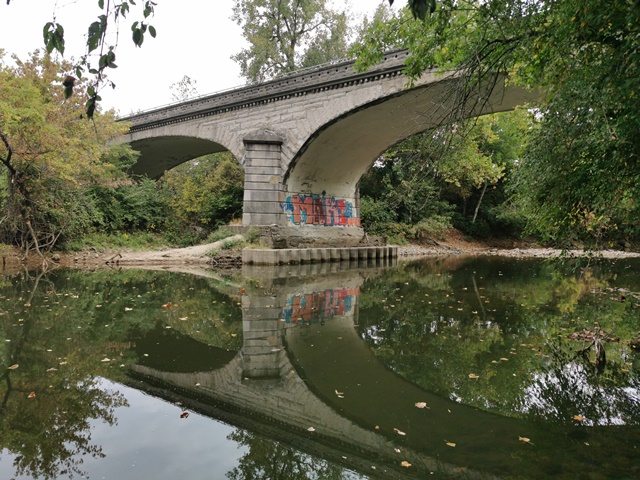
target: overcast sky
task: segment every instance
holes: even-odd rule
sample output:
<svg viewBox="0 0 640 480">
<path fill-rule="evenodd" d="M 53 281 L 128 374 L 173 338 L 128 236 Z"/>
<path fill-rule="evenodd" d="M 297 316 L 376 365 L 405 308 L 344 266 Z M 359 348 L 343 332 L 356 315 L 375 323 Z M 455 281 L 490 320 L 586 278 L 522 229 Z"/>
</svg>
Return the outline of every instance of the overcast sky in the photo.
<svg viewBox="0 0 640 480">
<path fill-rule="evenodd" d="M 157 0 L 156 15 L 150 22 L 157 29 L 157 37 L 153 39 L 147 35 L 142 48 L 135 48 L 131 40 L 130 25 L 135 15 L 122 24 L 116 62 L 120 67 L 109 71 L 109 78 L 117 85 L 115 90 L 105 89 L 101 92 L 103 107 L 114 108 L 122 115 L 141 110 L 157 107 L 171 102 L 171 85 L 181 80 L 185 74 L 197 81 L 196 87 L 200 94 L 211 93 L 243 85 L 238 65 L 229 58 L 246 45 L 239 26 L 230 19 L 234 0 Z M 10 5 L 0 0 L 0 47 L 8 54 L 14 53 L 23 58 L 31 51 L 43 47 L 42 27 L 55 16 L 58 22 L 64 26 L 66 42 L 65 58 L 80 57 L 85 51 L 84 39 L 88 25 L 99 15 L 98 0 L 11 0 Z M 382 0 L 350 0 L 353 14 L 371 14 Z"/>
</svg>

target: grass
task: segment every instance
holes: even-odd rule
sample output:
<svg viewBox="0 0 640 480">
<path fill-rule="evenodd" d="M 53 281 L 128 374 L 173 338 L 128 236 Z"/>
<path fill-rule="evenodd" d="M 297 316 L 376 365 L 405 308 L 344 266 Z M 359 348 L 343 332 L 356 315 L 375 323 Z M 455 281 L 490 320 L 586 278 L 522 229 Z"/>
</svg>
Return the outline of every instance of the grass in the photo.
<svg viewBox="0 0 640 480">
<path fill-rule="evenodd" d="M 90 234 L 79 239 L 61 245 L 61 249 L 65 251 L 81 251 L 87 249 L 94 249 L 98 251 L 103 251 L 118 248 L 127 248 L 133 250 L 147 250 L 170 246 L 164 237 L 156 233 L 145 232 L 129 233 L 115 233 L 111 234 L 97 233 Z"/>
<path fill-rule="evenodd" d="M 211 233 L 207 236 L 206 243 L 212 243 L 229 237 L 234 235 L 234 233 L 226 228 L 222 227 Z"/>
</svg>

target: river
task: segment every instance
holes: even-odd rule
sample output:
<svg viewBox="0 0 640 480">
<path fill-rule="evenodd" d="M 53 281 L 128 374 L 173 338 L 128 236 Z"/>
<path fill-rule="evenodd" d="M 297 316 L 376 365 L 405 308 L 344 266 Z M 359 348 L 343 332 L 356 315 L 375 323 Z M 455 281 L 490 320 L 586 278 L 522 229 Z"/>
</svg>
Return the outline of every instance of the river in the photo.
<svg viewBox="0 0 640 480">
<path fill-rule="evenodd" d="M 551 261 L 520 258 L 441 256 L 393 265 L 362 263 L 186 271 L 127 269 L 27 271 L 5 273 L 0 280 L 0 478 L 187 479 L 538 478 L 576 479 L 640 478 L 640 355 L 634 348 L 640 340 L 640 259 Z"/>
</svg>

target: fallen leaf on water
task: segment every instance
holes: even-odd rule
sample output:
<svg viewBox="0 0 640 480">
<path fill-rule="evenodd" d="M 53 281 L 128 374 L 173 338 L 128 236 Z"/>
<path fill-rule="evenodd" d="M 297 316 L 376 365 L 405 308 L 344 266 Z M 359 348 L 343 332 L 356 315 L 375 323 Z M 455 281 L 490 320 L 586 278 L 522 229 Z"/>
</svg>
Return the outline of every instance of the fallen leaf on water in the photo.
<svg viewBox="0 0 640 480">
<path fill-rule="evenodd" d="M 134 308 L 126 307 L 124 309 L 125 313 L 127 311 L 132 311 L 133 309 Z"/>
<path fill-rule="evenodd" d="M 429 409 L 429 408 L 426 403 L 427 402 L 419 402 L 415 403 L 415 405 L 416 407 L 422 409 L 426 408 Z"/>
<path fill-rule="evenodd" d="M 178 320 L 183 321 L 185 321 L 189 318 L 187 317 L 180 317 L 182 318 L 178 318 Z"/>
<path fill-rule="evenodd" d="M 404 436 L 406 435 L 406 433 L 396 428 L 392 429 L 399 435 Z"/>
<path fill-rule="evenodd" d="M 499 362 L 495 360 L 494 360 L 490 363 L 494 364 L 498 364 Z"/>
<path fill-rule="evenodd" d="M 446 440 L 444 440 L 446 445 L 452 447 L 456 447 L 456 443 L 450 442 Z"/>
<path fill-rule="evenodd" d="M 233 333 L 232 332 L 231 337 L 237 337 L 237 334 Z"/>
<path fill-rule="evenodd" d="M 471 379 L 477 379 L 480 377 L 477 375 L 472 373 L 467 376 Z"/>
<path fill-rule="evenodd" d="M 401 453 L 401 450 L 398 448 L 394 448 L 394 451 L 397 453 Z"/>
<path fill-rule="evenodd" d="M 165 308 L 170 309 L 172 307 L 172 303 L 170 302 L 168 302 L 164 304 L 163 303 L 162 308 Z"/>
<path fill-rule="evenodd" d="M 509 361 L 509 359 L 507 358 L 503 358 L 505 357 L 499 359 L 502 361 Z"/>
<path fill-rule="evenodd" d="M 315 430 L 315 428 L 313 427 L 309 427 L 307 430 L 310 432 L 314 432 Z"/>
<path fill-rule="evenodd" d="M 19 366 L 19 364 L 15 364 L 10 366 L 9 365 L 8 370 L 14 370 L 18 368 Z"/>
<path fill-rule="evenodd" d="M 381 428 L 377 425 L 373 428 L 375 428 L 375 430 L 379 430 Z"/>
<path fill-rule="evenodd" d="M 47 372 L 54 372 L 58 370 L 55 368 L 50 368 L 45 371 Z"/>
<path fill-rule="evenodd" d="M 413 466 L 407 461 L 402 461 L 401 464 L 402 467 L 406 467 L 407 468 Z"/>
<path fill-rule="evenodd" d="M 573 418 L 574 420 L 582 422 L 583 420 L 584 422 L 584 417 L 580 415 L 575 415 Z"/>
<path fill-rule="evenodd" d="M 533 444 L 529 438 L 525 437 L 518 436 L 520 442 L 521 440 L 521 442 L 533 445 Z"/>
<path fill-rule="evenodd" d="M 339 397 L 343 398 L 344 393 L 337 390 L 335 390 L 335 394 Z"/>
<path fill-rule="evenodd" d="M 35 398 L 36 394 L 35 391 L 33 391 L 29 393 L 28 396 L 29 399 L 34 398 Z"/>
<path fill-rule="evenodd" d="M 183 412 L 180 416 L 180 418 L 187 418 L 189 415 L 189 413 L 187 412 Z"/>
</svg>

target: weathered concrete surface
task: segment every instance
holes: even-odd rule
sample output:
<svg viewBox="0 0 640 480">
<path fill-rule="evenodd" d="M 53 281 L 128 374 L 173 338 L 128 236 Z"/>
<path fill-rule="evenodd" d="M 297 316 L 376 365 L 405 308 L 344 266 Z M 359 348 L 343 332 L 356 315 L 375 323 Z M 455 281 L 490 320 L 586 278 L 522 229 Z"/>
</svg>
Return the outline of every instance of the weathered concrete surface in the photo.
<svg viewBox="0 0 640 480">
<path fill-rule="evenodd" d="M 336 248 L 307 248 L 279 249 L 259 249 L 245 248 L 242 253 L 242 263 L 248 265 L 268 265 L 299 264 L 329 262 L 354 262 L 357 266 L 358 262 L 366 266 L 368 261 L 375 262 L 380 262 L 381 267 L 391 265 L 394 259 L 397 259 L 398 252 L 397 246 L 366 246 L 364 247 Z"/>
</svg>

